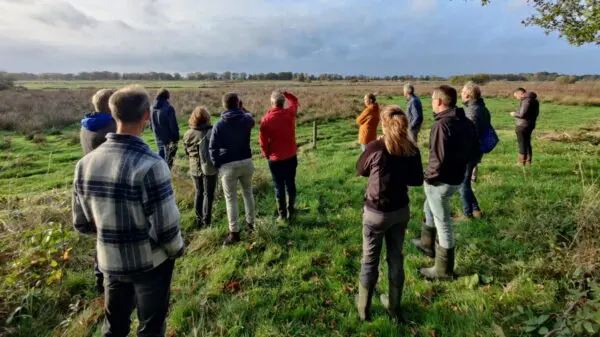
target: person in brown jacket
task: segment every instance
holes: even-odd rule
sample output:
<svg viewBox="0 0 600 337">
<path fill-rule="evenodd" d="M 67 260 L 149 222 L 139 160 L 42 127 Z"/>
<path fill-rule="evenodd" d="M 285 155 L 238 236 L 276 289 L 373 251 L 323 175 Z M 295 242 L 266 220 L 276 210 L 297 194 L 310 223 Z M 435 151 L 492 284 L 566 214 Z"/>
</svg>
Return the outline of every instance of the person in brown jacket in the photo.
<svg viewBox="0 0 600 337">
<path fill-rule="evenodd" d="M 359 143 L 363 152 L 365 151 L 366 147 L 369 143 L 377 138 L 377 130 L 379 123 L 380 119 L 379 110 L 379 106 L 376 100 L 376 96 L 371 93 L 364 96 L 364 103 L 366 107 L 360 115 L 356 118 L 356 123 L 359 127 L 358 143 Z"/>
<path fill-rule="evenodd" d="M 408 186 L 421 186 L 424 178 L 420 153 L 410 134 L 408 118 L 399 106 L 387 106 L 382 113 L 383 137 L 371 142 L 359 158 L 356 166 L 358 174 L 368 178 L 364 202 L 363 229 L 363 254 L 361 264 L 359 292 L 357 303 L 360 319 L 369 321 L 371 303 L 378 277 L 380 255 L 384 240 L 387 248 L 389 292 L 387 296 L 380 297 L 391 318 L 400 318 L 400 305 L 405 275 L 404 271 L 402 250 L 404 238 L 410 216 Z"/>
<path fill-rule="evenodd" d="M 210 114 L 206 108 L 199 106 L 194 109 L 189 119 L 190 128 L 185 134 L 183 138 L 185 153 L 189 161 L 190 172 L 195 188 L 195 210 L 196 218 L 195 223 L 196 227 L 210 226 L 212 222 L 212 211 L 215 195 L 218 171 L 214 166 L 210 158 L 209 151 L 209 145 L 212 135 L 212 126 L 210 122 Z"/>
</svg>

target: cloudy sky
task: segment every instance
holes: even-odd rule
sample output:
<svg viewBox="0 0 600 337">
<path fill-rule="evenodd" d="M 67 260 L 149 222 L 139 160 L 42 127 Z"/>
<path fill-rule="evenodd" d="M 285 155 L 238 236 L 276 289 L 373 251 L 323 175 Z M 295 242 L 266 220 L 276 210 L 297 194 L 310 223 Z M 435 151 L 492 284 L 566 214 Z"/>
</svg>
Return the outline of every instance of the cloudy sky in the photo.
<svg viewBox="0 0 600 337">
<path fill-rule="evenodd" d="M 540 29 L 523 27 L 519 22 L 532 11 L 523 0 L 496 0 L 493 5 L 483 8 L 474 0 L 176 0 L 0 0 L 0 69 L 8 71 L 43 72 L 72 72 L 96 70 L 189 72 L 202 71 L 243 71 L 248 72 L 291 71 L 317 73 L 328 72 L 377 75 L 396 74 L 429 74 L 446 76 L 451 74 L 485 72 L 497 73 L 551 71 L 576 74 L 600 73 L 600 46 L 572 47 L 555 35 L 546 36 Z"/>
</svg>

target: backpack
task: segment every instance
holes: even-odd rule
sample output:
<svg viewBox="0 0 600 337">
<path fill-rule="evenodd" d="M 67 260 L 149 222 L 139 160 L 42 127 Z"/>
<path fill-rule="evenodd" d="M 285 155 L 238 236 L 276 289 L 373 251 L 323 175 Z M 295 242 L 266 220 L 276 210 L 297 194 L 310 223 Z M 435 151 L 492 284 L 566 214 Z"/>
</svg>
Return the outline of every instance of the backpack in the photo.
<svg viewBox="0 0 600 337">
<path fill-rule="evenodd" d="M 499 139 L 495 130 L 490 123 L 490 126 L 484 130 L 481 136 L 480 143 L 480 148 L 481 152 L 485 154 L 490 152 L 496 147 L 499 142 Z"/>
<path fill-rule="evenodd" d="M 214 175 L 218 173 L 218 170 L 214 166 L 210 158 L 209 151 L 209 145 L 210 139 L 212 135 L 212 128 L 207 131 L 205 135 L 201 140 L 199 144 L 199 165 L 201 168 L 204 175 Z"/>
</svg>

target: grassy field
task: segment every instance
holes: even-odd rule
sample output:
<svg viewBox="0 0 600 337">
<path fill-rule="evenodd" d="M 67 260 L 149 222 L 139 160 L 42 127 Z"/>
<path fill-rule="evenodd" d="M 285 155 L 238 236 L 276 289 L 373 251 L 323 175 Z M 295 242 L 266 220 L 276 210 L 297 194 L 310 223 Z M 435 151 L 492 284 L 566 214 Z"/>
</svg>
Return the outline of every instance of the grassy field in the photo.
<svg viewBox="0 0 600 337">
<path fill-rule="evenodd" d="M 215 205 L 215 227 L 199 231 L 189 228 L 193 218 L 193 185 L 186 175 L 187 165 L 180 151 L 173 177 L 178 203 L 183 214 L 187 252 L 176 266 L 168 328 L 170 336 L 593 336 L 599 328 L 597 275 L 599 262 L 597 241 L 584 240 L 600 230 L 600 201 L 596 179 L 600 170 L 599 127 L 600 108 L 543 104 L 534 147 L 534 165 L 524 170 L 516 166 L 516 142 L 509 111 L 515 110 L 514 100 L 492 99 L 486 100 L 502 143 L 482 162 L 475 190 L 486 217 L 482 220 L 454 224 L 457 235 L 457 280 L 449 283 L 431 283 L 418 279 L 417 269 L 432 263 L 407 244 L 405 248 L 407 279 L 402 303 L 408 322 L 398 327 L 386 315 L 378 299 L 374 303 L 374 322 L 360 323 L 354 305 L 360 264 L 362 196 L 366 180 L 356 176 L 354 167 L 359 151 L 353 119 L 337 119 L 319 125 L 318 149 L 310 148 L 312 130 L 309 124 L 299 125 L 298 216 L 294 224 L 280 225 L 274 221 L 275 202 L 266 161 L 258 153 L 257 131 L 253 132 L 253 148 L 257 169 L 254 181 L 258 215 L 257 232 L 251 236 L 243 233 L 243 244 L 225 248 L 220 245 L 228 227 L 222 195 Z M 0 318 L 5 324 L 0 331 L 8 336 L 99 336 L 101 301 L 93 292 L 92 240 L 72 233 L 70 218 L 70 186 L 74 165 L 81 155 L 76 125 L 53 132 L 28 136 L 11 132 L 0 133 L 0 271 L 3 281 L 0 291 Z M 422 187 L 410 190 L 412 216 L 407 237 L 413 237 L 420 227 L 424 197 Z M 378 294 L 387 290 L 386 267 L 382 261 Z M 420 143 L 425 161 L 428 132 L 422 132 Z M 564 323 L 572 330 L 563 334 L 551 332 Z M 153 137 L 148 130 L 143 136 L 154 148 Z M 461 206 L 457 196 L 452 205 L 458 214 Z M 426 112 L 424 129 L 431 125 L 431 116 Z M 403 97 L 385 101 L 405 104 Z M 429 101 L 423 103 L 429 112 Z"/>
</svg>

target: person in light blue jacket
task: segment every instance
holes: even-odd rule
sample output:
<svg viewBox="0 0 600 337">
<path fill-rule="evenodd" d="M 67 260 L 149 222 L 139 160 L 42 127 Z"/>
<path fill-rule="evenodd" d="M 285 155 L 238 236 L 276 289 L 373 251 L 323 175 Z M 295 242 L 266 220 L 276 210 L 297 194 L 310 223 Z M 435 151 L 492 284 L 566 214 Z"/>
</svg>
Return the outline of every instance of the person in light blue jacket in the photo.
<svg viewBox="0 0 600 337">
<path fill-rule="evenodd" d="M 406 114 L 409 120 L 409 130 L 415 143 L 419 142 L 418 141 L 418 136 L 423 120 L 423 114 L 422 105 L 420 99 L 415 95 L 415 91 L 414 86 L 410 83 L 404 84 L 404 96 L 408 102 L 407 107 Z"/>
</svg>

